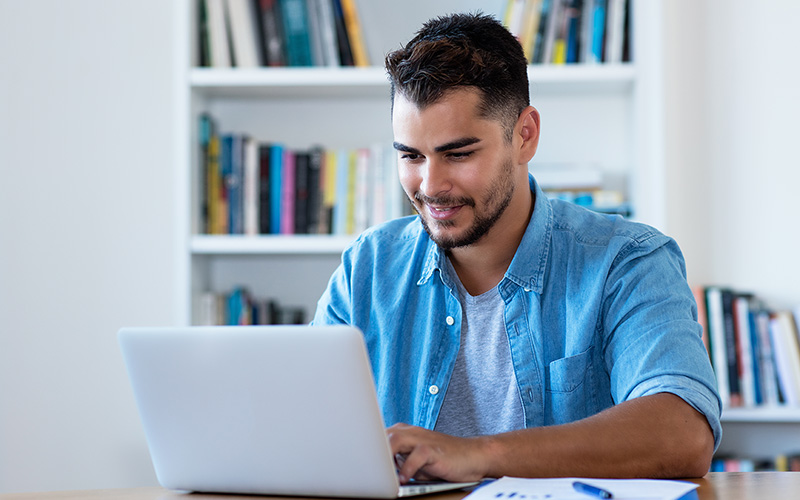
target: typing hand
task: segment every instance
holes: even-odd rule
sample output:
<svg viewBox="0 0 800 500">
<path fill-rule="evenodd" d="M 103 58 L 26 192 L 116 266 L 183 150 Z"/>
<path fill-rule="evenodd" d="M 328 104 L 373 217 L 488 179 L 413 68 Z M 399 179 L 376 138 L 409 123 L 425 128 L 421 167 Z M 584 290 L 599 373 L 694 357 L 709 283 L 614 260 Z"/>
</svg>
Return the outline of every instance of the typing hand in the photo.
<svg viewBox="0 0 800 500">
<path fill-rule="evenodd" d="M 396 424 L 388 429 L 387 433 L 392 452 L 397 457 L 398 475 L 403 484 L 414 478 L 420 480 L 438 479 L 450 481 L 478 481 L 484 478 L 487 458 L 485 450 L 486 438 L 459 438 L 404 424 Z"/>
</svg>

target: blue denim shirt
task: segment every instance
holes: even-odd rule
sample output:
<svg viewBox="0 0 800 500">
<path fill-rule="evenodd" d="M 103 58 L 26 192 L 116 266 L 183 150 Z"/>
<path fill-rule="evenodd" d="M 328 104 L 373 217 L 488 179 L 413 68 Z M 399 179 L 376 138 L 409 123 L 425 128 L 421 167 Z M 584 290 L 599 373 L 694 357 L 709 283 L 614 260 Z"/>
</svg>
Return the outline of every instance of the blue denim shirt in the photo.
<svg viewBox="0 0 800 500">
<path fill-rule="evenodd" d="M 530 185 L 536 199 L 533 214 L 515 256 L 497 289 L 505 303 L 505 325 L 523 405 L 525 427 L 563 424 L 591 416 L 611 406 L 633 398 L 663 392 L 674 393 L 706 416 L 719 446 L 721 405 L 710 362 L 703 344 L 693 295 L 686 281 L 684 260 L 676 242 L 650 227 L 613 216 L 604 216 L 558 200 L 548 200 L 531 176 Z M 313 324 L 347 323 L 363 330 L 386 426 L 400 422 L 432 429 L 435 425 L 459 349 L 462 312 L 455 286 L 443 270 L 446 256 L 424 231 L 417 216 L 397 219 L 367 230 L 347 249 L 318 304 Z"/>
</svg>

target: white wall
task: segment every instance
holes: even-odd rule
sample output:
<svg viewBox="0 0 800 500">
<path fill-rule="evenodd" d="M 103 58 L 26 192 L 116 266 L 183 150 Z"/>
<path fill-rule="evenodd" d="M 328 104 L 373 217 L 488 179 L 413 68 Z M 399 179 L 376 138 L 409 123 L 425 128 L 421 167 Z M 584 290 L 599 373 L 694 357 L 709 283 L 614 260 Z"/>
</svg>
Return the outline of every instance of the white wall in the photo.
<svg viewBox="0 0 800 500">
<path fill-rule="evenodd" d="M 175 237 L 171 156 L 173 151 L 173 14 L 171 4 L 162 0 L 0 0 L 0 492 L 138 486 L 155 482 L 114 337 L 119 326 L 169 324 L 175 319 Z M 684 248 L 691 279 L 699 283 L 724 283 L 753 290 L 778 303 L 800 305 L 800 211 L 793 195 L 800 185 L 800 165 L 796 151 L 800 105 L 797 95 L 800 3 L 793 0 L 705 0 L 669 0 L 664 6 L 668 228 Z"/>
<path fill-rule="evenodd" d="M 800 206 L 797 195 L 800 184 L 800 161 L 797 150 L 800 139 L 800 66 L 797 52 L 800 34 L 795 22 L 800 16 L 800 3 L 795 0 L 707 0 L 703 2 L 673 0 L 666 3 L 666 66 L 667 162 L 669 213 L 669 230 L 684 247 L 691 280 L 696 283 L 716 283 L 756 292 L 776 307 L 800 306 Z"/>
<path fill-rule="evenodd" d="M 172 168 L 173 76 L 172 8 L 161 0 L 114 1 L 98 0 L 0 0 L 0 492 L 95 488 L 156 484 L 114 334 L 122 326 L 173 323 L 175 251 Z"/>
</svg>

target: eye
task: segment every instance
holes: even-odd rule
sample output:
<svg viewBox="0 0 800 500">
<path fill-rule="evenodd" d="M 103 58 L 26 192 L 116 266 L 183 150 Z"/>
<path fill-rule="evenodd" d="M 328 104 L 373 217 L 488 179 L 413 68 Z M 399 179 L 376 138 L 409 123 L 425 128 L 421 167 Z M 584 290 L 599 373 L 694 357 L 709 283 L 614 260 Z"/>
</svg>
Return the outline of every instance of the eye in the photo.
<svg viewBox="0 0 800 500">
<path fill-rule="evenodd" d="M 466 159 L 471 156 L 474 152 L 475 151 L 464 151 L 460 152 L 454 152 L 448 153 L 448 157 L 455 160 L 461 160 Z"/>
<path fill-rule="evenodd" d="M 413 153 L 401 153 L 400 155 L 400 159 L 406 161 L 415 161 L 421 158 L 421 155 Z"/>
</svg>

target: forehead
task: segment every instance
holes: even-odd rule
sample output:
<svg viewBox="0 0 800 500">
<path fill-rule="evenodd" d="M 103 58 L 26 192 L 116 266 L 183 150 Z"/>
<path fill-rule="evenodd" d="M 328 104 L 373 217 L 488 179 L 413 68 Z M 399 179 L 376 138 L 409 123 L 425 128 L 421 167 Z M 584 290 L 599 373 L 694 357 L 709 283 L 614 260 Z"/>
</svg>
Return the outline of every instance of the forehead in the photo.
<svg viewBox="0 0 800 500">
<path fill-rule="evenodd" d="M 421 108 L 401 94 L 395 96 L 392 118 L 395 140 L 416 147 L 426 142 L 437 144 L 468 136 L 488 139 L 495 135 L 502 136 L 502 125 L 496 120 L 480 115 L 481 93 L 476 89 L 463 88 L 449 91 L 434 103 Z"/>
</svg>

